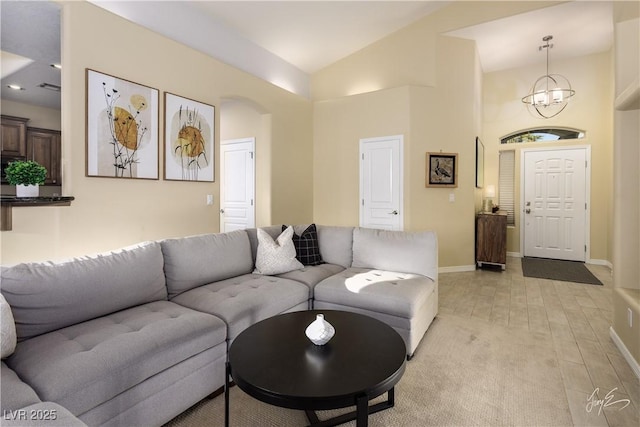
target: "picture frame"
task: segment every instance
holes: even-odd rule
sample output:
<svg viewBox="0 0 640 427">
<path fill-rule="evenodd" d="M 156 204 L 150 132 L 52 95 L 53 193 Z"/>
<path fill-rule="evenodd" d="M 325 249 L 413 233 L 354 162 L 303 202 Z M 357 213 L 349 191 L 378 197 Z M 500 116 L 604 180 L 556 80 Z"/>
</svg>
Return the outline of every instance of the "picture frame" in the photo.
<svg viewBox="0 0 640 427">
<path fill-rule="evenodd" d="M 159 179 L 159 107 L 158 103 L 159 93 L 157 89 L 124 79 L 87 68 L 86 73 L 86 127 L 85 175 L 89 177 L 100 177 L 134 179 Z"/>
<path fill-rule="evenodd" d="M 475 184 L 476 188 L 484 188 L 484 146 L 479 137 L 476 137 L 476 182 Z"/>
<path fill-rule="evenodd" d="M 426 168 L 425 187 L 458 187 L 458 172 L 457 168 L 458 162 L 458 153 L 426 152 Z"/>
<path fill-rule="evenodd" d="M 211 105 L 177 95 L 166 91 L 164 97 L 165 117 L 164 146 L 164 179 L 169 180 L 203 182 L 215 182 L 215 107 Z"/>
</svg>

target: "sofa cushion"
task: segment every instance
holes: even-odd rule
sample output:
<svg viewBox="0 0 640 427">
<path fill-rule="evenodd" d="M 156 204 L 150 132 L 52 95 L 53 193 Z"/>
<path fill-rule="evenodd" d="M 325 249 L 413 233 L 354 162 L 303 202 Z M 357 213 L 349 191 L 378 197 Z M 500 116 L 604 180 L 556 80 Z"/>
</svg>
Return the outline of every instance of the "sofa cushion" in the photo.
<svg viewBox="0 0 640 427">
<path fill-rule="evenodd" d="M 2 294 L 0 294 L 0 336 L 1 356 L 2 360 L 12 354 L 16 347 L 17 339 L 14 319 L 11 310 L 11 308 Z"/>
<path fill-rule="evenodd" d="M 232 340 L 241 332 L 249 326 L 263 319 L 294 309 L 306 309 L 308 305 L 309 289 L 304 284 L 278 277 L 249 274 L 213 283 L 190 290 L 173 298 L 172 301 L 190 308 L 212 314 L 224 320 L 228 326 L 228 340 Z"/>
<path fill-rule="evenodd" d="M 154 301 L 167 299 L 162 253 L 158 242 L 146 242 L 138 245 L 95 256 L 88 256 L 58 263 L 31 263 L 2 268 L 2 292 L 12 309 L 19 341 L 131 307 Z"/>
<path fill-rule="evenodd" d="M 319 246 L 321 255 L 324 261 L 331 264 L 335 264 L 347 268 L 351 266 L 352 262 L 353 237 L 354 227 L 328 226 L 318 225 L 317 229 Z"/>
<path fill-rule="evenodd" d="M 257 228 L 250 228 L 245 230 L 249 238 L 251 246 L 253 261 L 255 263 L 256 256 L 258 244 L 257 233 Z M 275 240 L 282 232 L 282 225 L 270 225 L 272 226 L 259 227 L 268 234 Z M 308 224 L 304 225 L 294 225 L 294 233 L 300 234 L 310 225 Z"/>
<path fill-rule="evenodd" d="M 309 297 L 313 298 L 313 290 L 316 285 L 323 280 L 331 276 L 344 270 L 343 266 L 325 263 L 317 266 L 306 266 L 300 269 L 278 275 L 276 276 L 297 281 L 306 285 L 310 291 Z"/>
<path fill-rule="evenodd" d="M 433 280 L 437 280 L 438 274 L 437 237 L 435 233 L 430 231 L 420 232 L 409 232 L 382 230 L 362 228 L 355 228 L 353 235 L 353 258 L 352 267 L 369 268 L 419 274 L 429 277 Z"/>
<path fill-rule="evenodd" d="M 253 265 L 247 234 L 242 230 L 237 230 L 231 232 L 215 234 L 210 234 L 165 240 L 161 242 L 169 298 L 201 285 L 251 272 Z"/>
<path fill-rule="evenodd" d="M 258 274 L 271 275 L 280 274 L 304 267 L 296 258 L 296 250 L 292 238 L 294 231 L 293 227 L 291 226 L 285 229 L 275 240 L 267 233 L 261 229 L 257 229 L 258 245 L 254 273 Z"/>
<path fill-rule="evenodd" d="M 328 302 L 377 312 L 405 318 L 413 318 L 424 302 L 435 289 L 435 282 L 427 277 L 414 274 L 351 267 L 320 282 L 314 289 L 314 296 L 316 301 Z"/>
<path fill-rule="evenodd" d="M 84 413 L 153 376 L 189 358 L 224 342 L 226 337 L 226 326 L 221 319 L 166 301 L 157 301 L 62 329 L 21 342 L 7 363 L 24 381 L 30 384 L 42 400 L 54 401 L 67 408 L 76 415 Z"/>
<path fill-rule="evenodd" d="M 250 228 L 245 230 L 248 236 L 250 243 L 252 255 L 252 260 L 254 264 L 255 262 L 257 253 L 258 243 L 257 232 L 257 228 Z M 273 226 L 259 227 L 268 234 L 275 240 L 282 232 L 282 225 L 271 225 Z M 296 231 L 296 227 L 294 227 L 294 232 Z"/>
<path fill-rule="evenodd" d="M 296 258 L 303 266 L 314 266 L 322 264 L 323 260 L 320 253 L 317 233 L 316 224 L 311 224 L 299 234 L 294 232 L 292 238 L 296 251 Z M 282 225 L 282 231 L 286 231 L 287 225 Z"/>
<path fill-rule="evenodd" d="M 32 387 L 27 384 L 19 378 L 17 374 L 6 365 L 4 361 L 1 364 L 0 388 L 1 404 L 0 409 L 3 413 L 19 409 L 32 404 L 38 403 L 41 401 Z"/>
</svg>

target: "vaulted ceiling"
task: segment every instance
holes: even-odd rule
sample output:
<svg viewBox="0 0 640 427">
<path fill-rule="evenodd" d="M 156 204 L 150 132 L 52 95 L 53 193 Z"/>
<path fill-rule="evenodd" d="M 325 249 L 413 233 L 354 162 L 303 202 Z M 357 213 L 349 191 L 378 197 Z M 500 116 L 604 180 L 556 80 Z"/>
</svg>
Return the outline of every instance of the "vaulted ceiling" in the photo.
<svg viewBox="0 0 640 427">
<path fill-rule="evenodd" d="M 449 5 L 451 1 L 157 1 L 114 1 L 90 0 L 96 5 L 301 95 L 308 96 L 309 75 L 427 15 Z M 546 56 L 537 52 L 544 35 L 554 35 L 554 48 L 550 55 L 553 60 L 605 51 L 611 47 L 613 39 L 612 2 L 571 1 L 531 12 L 452 31 L 448 35 L 476 40 L 483 71 L 488 72 L 543 63 Z M 47 106 L 56 105 L 55 96 L 44 89 L 34 89 L 41 83 L 59 84 L 59 72 L 51 69 L 50 63 L 60 60 L 60 46 L 59 8 L 55 2 L 3 2 L 0 11 L 2 15 L 2 98 L 19 100 L 43 95 Z M 11 92 L 5 87 L 13 81 L 22 84 L 30 90 Z M 276 79 L 269 67 L 278 69 L 283 78 Z M 7 53 L 22 57 L 22 62 L 8 57 Z"/>
</svg>

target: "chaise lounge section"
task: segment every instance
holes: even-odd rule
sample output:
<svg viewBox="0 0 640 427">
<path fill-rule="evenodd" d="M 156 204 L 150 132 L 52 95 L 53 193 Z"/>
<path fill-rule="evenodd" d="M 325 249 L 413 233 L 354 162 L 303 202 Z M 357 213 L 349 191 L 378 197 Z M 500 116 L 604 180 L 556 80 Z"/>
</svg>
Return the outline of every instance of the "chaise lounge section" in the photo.
<svg viewBox="0 0 640 427">
<path fill-rule="evenodd" d="M 9 304 L 3 304 L 2 408 L 5 418 L 20 414 L 32 404 L 59 408 L 57 420 L 25 420 L 35 425 L 161 425 L 223 386 L 227 349 L 235 337 L 250 325 L 277 314 L 311 308 L 355 311 L 380 319 L 395 328 L 405 341 L 410 358 L 437 312 L 437 240 L 434 232 L 397 232 L 350 227 L 294 226 L 296 240 L 308 238 L 321 261 L 277 274 L 257 274 L 256 263 L 261 242 L 256 229 L 147 242 L 110 253 L 58 263 L 32 263 L 2 268 L 2 295 Z M 15 319 L 16 346 L 5 351 L 5 312 Z M 275 240 L 286 226 L 274 226 L 261 229 Z"/>
</svg>

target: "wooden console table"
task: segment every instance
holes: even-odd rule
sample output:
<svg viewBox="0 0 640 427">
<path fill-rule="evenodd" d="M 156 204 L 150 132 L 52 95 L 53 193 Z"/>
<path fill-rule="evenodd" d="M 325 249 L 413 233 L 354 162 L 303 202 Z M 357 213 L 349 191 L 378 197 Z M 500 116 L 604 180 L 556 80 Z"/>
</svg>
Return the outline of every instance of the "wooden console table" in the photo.
<svg viewBox="0 0 640 427">
<path fill-rule="evenodd" d="M 499 212 L 497 213 L 479 213 L 476 218 L 476 262 L 478 267 L 482 267 L 483 264 L 500 265 L 504 271 L 506 268 L 506 259 L 507 217 L 506 213 Z"/>
<path fill-rule="evenodd" d="M 54 205 L 59 206 L 69 206 L 74 199 L 75 198 L 70 196 L 38 197 L 26 197 L 6 196 L 4 195 L 0 197 L 1 216 L 0 221 L 0 231 L 8 231 L 12 230 L 12 208 L 15 206 L 19 207 L 48 206 Z"/>
</svg>

